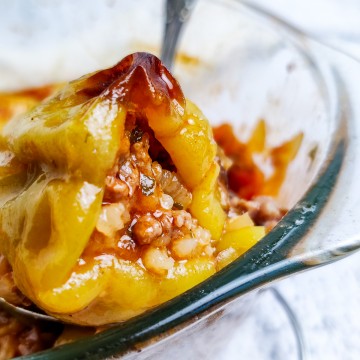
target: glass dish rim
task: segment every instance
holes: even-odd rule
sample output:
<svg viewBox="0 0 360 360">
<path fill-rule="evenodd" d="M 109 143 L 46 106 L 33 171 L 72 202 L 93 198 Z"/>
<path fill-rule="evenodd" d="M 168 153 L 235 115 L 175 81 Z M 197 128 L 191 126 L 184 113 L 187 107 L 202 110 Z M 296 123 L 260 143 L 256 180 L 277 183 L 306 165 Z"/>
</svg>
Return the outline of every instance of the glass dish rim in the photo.
<svg viewBox="0 0 360 360">
<path fill-rule="evenodd" d="M 278 224 L 274 229 L 257 244 L 244 254 L 226 267 L 198 285 L 173 299 L 127 321 L 116 325 L 100 333 L 80 339 L 73 343 L 67 344 L 31 355 L 19 357 L 19 359 L 46 359 L 50 357 L 54 359 L 73 358 L 79 359 L 100 358 L 117 355 L 123 355 L 134 349 L 136 344 L 143 343 L 172 329 L 185 326 L 194 318 L 201 318 L 211 311 L 239 296 L 258 288 L 269 282 L 309 268 L 319 266 L 330 261 L 334 261 L 353 250 L 352 245 L 345 246 L 340 252 L 334 253 L 329 249 L 325 252 L 321 251 L 301 256 L 291 256 L 292 249 L 304 238 L 311 227 L 321 214 L 324 206 L 334 187 L 342 166 L 346 151 L 347 139 L 344 129 L 345 106 L 341 106 L 338 100 L 341 95 L 346 97 L 346 92 L 342 84 L 341 79 L 335 69 L 330 68 L 332 79 L 335 86 L 337 105 L 336 117 L 340 130 L 337 137 L 333 139 L 322 168 L 303 197 L 299 201 Z M 270 24 L 275 21 L 287 34 L 287 38 L 309 61 L 315 72 L 321 75 L 321 71 L 316 60 L 297 43 L 299 37 L 309 38 L 305 33 L 258 6 L 254 6 L 246 2 L 242 3 L 236 0 L 230 2 Z M 315 211 L 309 211 L 304 213 L 303 209 L 316 203 Z M 304 220 L 300 223 L 295 223 L 300 216 Z"/>
</svg>

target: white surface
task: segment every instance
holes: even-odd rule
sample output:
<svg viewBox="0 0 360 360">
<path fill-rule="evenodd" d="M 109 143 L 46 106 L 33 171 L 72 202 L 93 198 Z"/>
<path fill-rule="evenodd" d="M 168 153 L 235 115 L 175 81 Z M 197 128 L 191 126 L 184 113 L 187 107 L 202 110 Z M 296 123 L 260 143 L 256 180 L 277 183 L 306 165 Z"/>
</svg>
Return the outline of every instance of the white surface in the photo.
<svg viewBox="0 0 360 360">
<path fill-rule="evenodd" d="M 356 0 L 297 0 L 293 1 L 283 0 L 243 0 L 246 2 L 260 6 L 274 14 L 286 20 L 316 38 L 327 44 L 331 45 L 360 59 L 360 2 Z"/>
<path fill-rule="evenodd" d="M 292 277 L 275 284 L 294 310 L 301 324 L 305 337 L 309 360 L 360 360 L 360 252 L 342 261 Z M 263 6 L 325 42 L 360 59 L 360 3 L 355 0 L 340 1 L 332 0 L 297 1 L 275 0 L 270 2 L 265 0 L 248 1 Z M 237 332 L 232 335 L 229 345 L 219 359 L 221 360 L 244 359 L 266 360 L 270 359 L 283 360 L 297 359 L 296 346 L 294 335 L 282 308 L 270 293 L 265 293 L 249 317 L 239 325 Z M 360 65 L 352 67 L 344 67 L 342 73 L 346 79 L 352 96 L 359 94 Z M 355 99 L 353 112 L 360 118 L 360 102 Z"/>
<path fill-rule="evenodd" d="M 307 272 L 279 282 L 275 285 L 281 292 L 297 315 L 303 330 L 307 347 L 308 359 L 315 360 L 353 360 L 360 359 L 360 327 L 359 323 L 360 305 L 360 253 L 332 265 Z M 237 359 L 276 360 L 288 360 L 297 359 L 296 345 L 294 335 L 291 327 L 283 309 L 271 294 L 266 291 L 261 297 L 251 313 L 239 326 L 237 330 L 232 336 L 229 344 L 219 360 Z"/>
</svg>

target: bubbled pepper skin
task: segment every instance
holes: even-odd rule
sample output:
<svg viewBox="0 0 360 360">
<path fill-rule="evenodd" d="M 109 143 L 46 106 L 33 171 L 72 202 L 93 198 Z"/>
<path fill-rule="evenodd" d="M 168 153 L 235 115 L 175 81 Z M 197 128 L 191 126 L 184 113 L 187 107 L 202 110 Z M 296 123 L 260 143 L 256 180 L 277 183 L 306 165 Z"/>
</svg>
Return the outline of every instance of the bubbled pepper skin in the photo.
<svg viewBox="0 0 360 360">
<path fill-rule="evenodd" d="M 98 324 L 121 320 L 140 312 L 164 299 L 156 295 L 159 282 L 154 282 L 144 270 L 137 265 L 120 259 L 98 259 L 79 268 L 78 261 L 95 227 L 101 208 L 106 175 L 123 151 L 124 127 L 126 114 L 130 112 L 146 118 L 157 139 L 169 153 L 184 184 L 195 194 L 190 210 L 202 226 L 209 229 L 213 238 L 218 239 L 221 235 L 226 216 L 221 207 L 217 186 L 218 166 L 215 161 L 216 147 L 209 124 L 200 111 L 190 102 L 186 101 L 179 85 L 169 72 L 156 57 L 146 53 L 136 53 L 126 57 L 112 68 L 90 74 L 68 84 L 53 96 L 22 116 L 13 119 L 4 126 L 0 143 L 0 150 L 3 161 L 0 167 L 0 250 L 7 257 L 13 268 L 16 284 L 31 300 L 46 311 L 71 321 L 87 324 Z M 214 273 L 214 264 L 197 265 L 189 263 L 189 274 L 195 274 L 183 287 L 187 289 Z M 93 318 L 87 314 L 78 317 L 66 318 L 67 314 L 80 313 L 86 306 L 93 310 Z M 169 280 L 169 289 L 158 290 L 163 294 L 176 285 Z M 146 295 L 139 297 L 139 291 Z M 101 313 L 102 319 L 96 316 Z"/>
</svg>

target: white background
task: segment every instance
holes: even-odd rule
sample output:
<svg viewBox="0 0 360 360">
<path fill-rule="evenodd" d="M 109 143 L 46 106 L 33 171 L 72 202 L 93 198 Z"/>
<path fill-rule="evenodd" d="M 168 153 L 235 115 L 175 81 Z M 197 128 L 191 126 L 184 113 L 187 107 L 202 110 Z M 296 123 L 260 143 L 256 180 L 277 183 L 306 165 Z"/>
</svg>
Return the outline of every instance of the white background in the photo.
<svg viewBox="0 0 360 360">
<path fill-rule="evenodd" d="M 360 360 L 360 254 L 355 254 L 345 260 L 289 278 L 275 284 L 296 313 L 304 333 L 307 347 L 307 359 L 318 360 Z M 347 53 L 355 58 L 360 59 L 360 2 L 355 0 L 304 0 L 300 1 L 274 0 L 254 0 L 248 2 L 262 6 L 324 42 Z M 237 332 L 232 335 L 229 345 L 219 359 L 223 360 L 234 359 L 249 359 L 264 360 L 273 359 L 286 360 L 297 359 L 295 340 L 289 323 L 282 309 L 270 293 L 264 293 L 247 319 L 239 325 Z M 360 120 L 360 65 L 353 64 L 342 68 L 343 75 L 346 79 L 356 107 L 353 110 Z"/>
</svg>

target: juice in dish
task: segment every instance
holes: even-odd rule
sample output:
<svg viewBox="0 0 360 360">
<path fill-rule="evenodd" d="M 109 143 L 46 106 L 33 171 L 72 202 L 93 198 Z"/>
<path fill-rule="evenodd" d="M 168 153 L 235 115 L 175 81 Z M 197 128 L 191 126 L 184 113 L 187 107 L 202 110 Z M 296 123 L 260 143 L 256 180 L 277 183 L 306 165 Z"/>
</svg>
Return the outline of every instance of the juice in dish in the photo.
<svg viewBox="0 0 360 360">
<path fill-rule="evenodd" d="M 301 135 L 269 153 L 275 168 L 274 175 L 267 180 L 252 158 L 253 152 L 265 150 L 264 122 L 260 122 L 250 142 L 244 145 L 236 139 L 228 125 L 214 129 L 215 139 L 210 124 L 198 107 L 185 97 L 178 82 L 155 56 L 145 53 L 136 53 L 126 57 L 113 67 L 87 75 L 55 89 L 52 95 L 44 99 L 33 92 L 18 94 L 19 101 L 4 102 L 2 124 L 0 146 L 2 162 L 0 168 L 0 250 L 2 254 L 1 283 L 6 285 L 1 296 L 16 304 L 35 306 L 67 323 L 94 327 L 126 320 L 189 289 L 210 276 L 246 251 L 264 236 L 285 213 L 271 198 L 278 189 L 287 167 L 301 145 Z M 22 114 L 17 106 L 21 101 L 26 112 Z M 22 353 L 17 349 L 11 357 Z M 20 115 L 8 119 L 12 113 Z"/>
</svg>

